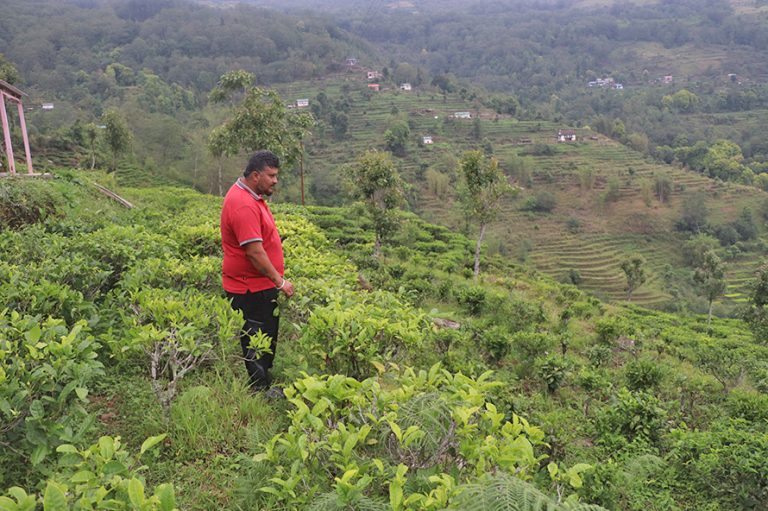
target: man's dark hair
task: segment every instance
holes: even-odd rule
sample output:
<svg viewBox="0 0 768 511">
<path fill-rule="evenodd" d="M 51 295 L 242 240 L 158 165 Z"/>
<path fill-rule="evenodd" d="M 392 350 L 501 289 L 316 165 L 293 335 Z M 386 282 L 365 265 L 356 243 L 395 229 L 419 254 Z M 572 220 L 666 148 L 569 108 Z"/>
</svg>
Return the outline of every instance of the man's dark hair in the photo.
<svg viewBox="0 0 768 511">
<path fill-rule="evenodd" d="M 259 150 L 252 154 L 243 173 L 244 177 L 248 176 L 253 172 L 262 172 L 266 167 L 277 168 L 279 169 L 280 165 L 279 158 L 269 150 Z"/>
</svg>

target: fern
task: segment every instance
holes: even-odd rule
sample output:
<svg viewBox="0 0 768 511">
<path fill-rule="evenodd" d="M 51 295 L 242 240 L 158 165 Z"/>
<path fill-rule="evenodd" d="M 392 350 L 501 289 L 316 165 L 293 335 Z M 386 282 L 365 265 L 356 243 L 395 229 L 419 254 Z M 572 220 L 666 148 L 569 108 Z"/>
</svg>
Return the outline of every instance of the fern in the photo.
<svg viewBox="0 0 768 511">
<path fill-rule="evenodd" d="M 417 396 L 402 404 L 398 411 L 398 423 L 404 429 L 416 425 L 425 435 L 411 448 L 415 463 L 422 466 L 431 465 L 439 460 L 452 443 L 454 423 L 452 419 L 450 405 L 443 399 L 439 393 L 428 393 Z"/>
<path fill-rule="evenodd" d="M 358 497 L 351 502 L 346 503 L 342 502 L 339 496 L 336 492 L 332 491 L 319 495 L 317 499 L 309 506 L 308 511 L 389 511 L 389 507 L 386 503 L 363 496 Z"/>
<path fill-rule="evenodd" d="M 578 503 L 561 504 L 539 490 L 529 483 L 510 475 L 501 473 L 491 476 L 487 476 L 475 483 L 465 485 L 461 494 L 450 509 L 460 509 L 464 511 L 605 511 L 602 507 Z"/>
</svg>

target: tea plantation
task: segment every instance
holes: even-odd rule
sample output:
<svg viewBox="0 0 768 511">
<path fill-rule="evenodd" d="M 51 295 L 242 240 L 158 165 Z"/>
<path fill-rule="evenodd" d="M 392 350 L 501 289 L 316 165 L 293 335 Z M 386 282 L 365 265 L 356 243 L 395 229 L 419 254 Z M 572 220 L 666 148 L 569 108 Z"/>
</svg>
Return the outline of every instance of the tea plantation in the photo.
<svg viewBox="0 0 768 511">
<path fill-rule="evenodd" d="M 742 321 L 663 313 L 636 306 L 614 306 L 497 254 L 485 254 L 479 281 L 472 280 L 473 240 L 403 212 L 398 233 L 385 241 L 381 258 L 372 259 L 373 235 L 363 209 L 278 204 L 273 208 L 285 245 L 288 277 L 296 284 L 296 296 L 280 302 L 281 330 L 275 373 L 287 399 L 272 401 L 247 390 L 237 339 L 242 318 L 231 309 L 220 288 L 219 199 L 182 188 L 119 188 L 111 175 L 58 169 L 51 180 L 0 180 L 0 510 L 135 509 L 389 509 L 393 510 L 486 509 L 759 510 L 768 507 L 768 346 L 757 341 Z M 615 255 L 633 240 L 594 235 L 589 242 L 551 236 L 547 250 L 567 265 L 579 265 L 587 283 L 611 282 L 610 274 L 588 273 L 590 259 Z M 99 194 L 92 181 L 116 190 L 137 207 L 127 210 Z M 652 303 L 666 291 L 654 280 L 640 299 Z M 573 159 L 592 148 L 588 145 L 567 149 Z M 623 151 L 607 143 L 606 151 Z"/>
</svg>

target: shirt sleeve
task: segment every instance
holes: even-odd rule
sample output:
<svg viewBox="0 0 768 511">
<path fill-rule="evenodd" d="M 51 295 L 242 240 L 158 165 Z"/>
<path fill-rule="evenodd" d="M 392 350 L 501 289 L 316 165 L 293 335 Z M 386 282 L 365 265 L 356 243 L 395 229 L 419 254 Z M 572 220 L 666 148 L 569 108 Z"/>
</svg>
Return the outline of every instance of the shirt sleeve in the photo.
<svg viewBox="0 0 768 511">
<path fill-rule="evenodd" d="M 263 241 L 261 214 L 257 207 L 244 206 L 235 211 L 232 220 L 232 228 L 238 243 L 241 247 L 249 243 Z"/>
</svg>

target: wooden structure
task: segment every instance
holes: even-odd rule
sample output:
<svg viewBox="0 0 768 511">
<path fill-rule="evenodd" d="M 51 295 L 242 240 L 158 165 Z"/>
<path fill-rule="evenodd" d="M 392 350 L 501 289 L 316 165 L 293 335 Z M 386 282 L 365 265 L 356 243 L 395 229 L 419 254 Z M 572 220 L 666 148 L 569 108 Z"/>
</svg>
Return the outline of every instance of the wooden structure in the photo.
<svg viewBox="0 0 768 511">
<path fill-rule="evenodd" d="M 22 103 L 22 98 L 28 96 L 24 92 L 4 81 L 0 80 L 0 115 L 3 133 L 5 153 L 8 165 L 8 169 L 3 169 L 0 175 L 16 175 L 16 170 L 11 138 L 10 124 L 6 107 L 6 102 L 15 103 L 17 107 L 19 119 L 23 140 L 26 158 L 27 172 L 29 175 L 33 175 L 33 170 L 29 142 L 24 114 L 24 109 Z"/>
</svg>

